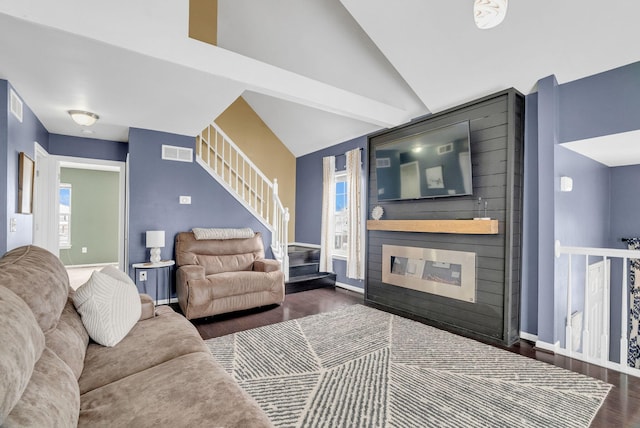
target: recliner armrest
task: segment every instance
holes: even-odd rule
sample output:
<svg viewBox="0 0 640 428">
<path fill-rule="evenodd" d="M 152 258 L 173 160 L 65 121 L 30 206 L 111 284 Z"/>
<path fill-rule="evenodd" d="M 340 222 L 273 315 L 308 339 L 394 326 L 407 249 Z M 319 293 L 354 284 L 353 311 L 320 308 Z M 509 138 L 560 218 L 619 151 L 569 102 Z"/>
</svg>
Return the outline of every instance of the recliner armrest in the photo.
<svg viewBox="0 0 640 428">
<path fill-rule="evenodd" d="M 272 272 L 280 270 L 280 262 L 276 260 L 270 259 L 259 259 L 254 261 L 254 271 L 261 272 Z"/>
</svg>

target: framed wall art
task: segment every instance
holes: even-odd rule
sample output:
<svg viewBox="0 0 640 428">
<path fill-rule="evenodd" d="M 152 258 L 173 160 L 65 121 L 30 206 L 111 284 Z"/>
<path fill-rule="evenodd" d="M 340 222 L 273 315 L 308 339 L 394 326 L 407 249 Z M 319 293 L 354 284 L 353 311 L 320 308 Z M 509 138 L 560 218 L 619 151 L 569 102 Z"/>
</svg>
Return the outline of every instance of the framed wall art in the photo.
<svg viewBox="0 0 640 428">
<path fill-rule="evenodd" d="M 33 195 L 34 173 L 35 168 L 34 161 L 30 158 L 24 152 L 20 152 L 19 157 L 19 169 L 18 192 L 18 213 L 27 214 L 32 214 L 33 202 Z"/>
</svg>

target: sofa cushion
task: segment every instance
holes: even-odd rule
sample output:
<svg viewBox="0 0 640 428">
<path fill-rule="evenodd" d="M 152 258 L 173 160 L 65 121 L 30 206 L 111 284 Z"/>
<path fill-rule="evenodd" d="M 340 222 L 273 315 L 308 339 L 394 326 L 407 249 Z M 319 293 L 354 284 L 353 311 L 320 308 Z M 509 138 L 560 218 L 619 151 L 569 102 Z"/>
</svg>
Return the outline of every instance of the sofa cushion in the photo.
<svg viewBox="0 0 640 428">
<path fill-rule="evenodd" d="M 0 425 L 4 427 L 3 422 L 23 394 L 31 377 L 36 363 L 40 357 L 45 347 L 45 338 L 33 314 L 25 302 L 9 289 L 0 285 Z"/>
<path fill-rule="evenodd" d="M 160 306 L 156 317 L 138 322 L 129 333 L 116 347 L 106 348 L 96 344 L 89 344 L 85 360 L 85 370 L 79 380 L 80 392 L 85 393 L 143 370 L 165 362 L 178 356 L 194 352 L 204 352 L 207 348 L 194 326 L 182 316 L 176 313 L 167 306 Z"/>
<path fill-rule="evenodd" d="M 46 334 L 46 346 L 58 355 L 72 370 L 77 380 L 83 369 L 86 350 L 89 342 L 89 336 L 84 326 L 80 317 L 73 304 L 71 295 L 68 299 L 57 326 Z"/>
<path fill-rule="evenodd" d="M 74 304 L 81 316 L 84 325 L 91 338 L 96 342 L 105 346 L 114 346 L 119 343 L 141 317 L 141 303 L 137 288 L 130 283 L 121 281 L 111 276 L 95 270 L 88 281 L 76 290 L 73 297 Z"/>
<path fill-rule="evenodd" d="M 83 395 L 78 427 L 157 427 L 162 426 L 243 428 L 248 427 L 256 428 L 272 426 L 268 419 L 253 400 L 247 395 L 213 358 L 209 352 L 197 352 L 178 357 L 166 362 L 91 391 Z"/>
<path fill-rule="evenodd" d="M 10 289 L 28 304 L 43 332 L 47 332 L 55 327 L 66 303 L 69 290 L 69 281 L 65 267 L 57 257 L 45 249 L 32 245 L 17 248 L 6 253 L 0 260 L 0 283 Z"/>
<path fill-rule="evenodd" d="M 12 427 L 76 427 L 78 419 L 80 406 L 80 397 L 77 382 L 71 369 L 50 349 L 46 348 L 35 366 L 34 371 L 27 387 L 21 398 L 9 415 L 3 426 Z"/>
</svg>

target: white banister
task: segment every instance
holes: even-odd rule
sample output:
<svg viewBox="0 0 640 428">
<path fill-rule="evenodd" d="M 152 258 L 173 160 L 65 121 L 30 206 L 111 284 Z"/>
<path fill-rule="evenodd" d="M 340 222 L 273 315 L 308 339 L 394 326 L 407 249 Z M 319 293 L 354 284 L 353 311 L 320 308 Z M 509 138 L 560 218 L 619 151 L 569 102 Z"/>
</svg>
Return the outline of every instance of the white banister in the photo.
<svg viewBox="0 0 640 428">
<path fill-rule="evenodd" d="M 555 241 L 555 254 L 558 258 L 564 255 L 568 255 L 567 296 L 565 335 L 565 346 L 557 349 L 560 354 L 606 367 L 636 376 L 640 376 L 640 369 L 628 366 L 628 324 L 629 316 L 628 301 L 629 297 L 628 282 L 628 265 L 630 259 L 640 259 L 640 250 L 586 247 L 562 246 L 559 241 Z M 611 332 L 610 317 L 611 309 L 610 259 L 621 259 L 622 268 L 620 310 L 621 324 L 619 344 L 620 362 L 611 361 L 609 354 Z M 583 305 L 582 346 L 580 350 L 573 351 L 572 336 L 579 333 L 572 331 L 572 308 L 581 302 L 576 300 L 573 294 L 573 255 L 579 255 L 584 256 L 585 265 L 584 296 Z M 590 273 L 589 264 L 590 257 L 602 258 L 604 281 L 601 291 L 597 294 L 591 294 L 589 278 Z M 589 313 L 589 309 L 599 302 L 591 299 L 600 299 L 601 313 Z M 598 330 L 601 334 L 597 337 L 592 337 Z M 595 326 L 593 331 L 589 328 L 590 323 Z M 602 328 L 597 324 L 602 322 Z"/>
<path fill-rule="evenodd" d="M 621 320 L 620 343 L 620 364 L 624 367 L 628 367 L 628 340 L 627 335 L 629 314 L 627 302 L 628 290 L 628 262 L 627 258 L 623 258 L 623 277 L 621 307 Z"/>
<path fill-rule="evenodd" d="M 573 351 L 572 338 L 572 286 L 571 288 L 572 281 L 572 255 L 569 253 L 568 272 L 567 302 L 567 312 L 565 326 L 565 338 L 566 346 L 570 357 Z"/>
<path fill-rule="evenodd" d="M 584 275 L 585 273 L 584 288 L 584 296 L 585 300 L 584 305 L 585 309 L 583 312 L 583 321 L 582 344 L 582 352 L 585 353 L 590 352 L 591 346 L 590 334 L 589 330 L 590 314 L 586 308 L 589 308 L 589 296 L 590 294 L 588 277 L 589 275 L 589 270 L 588 257 L 590 256 L 585 256 L 585 268 Z"/>
<path fill-rule="evenodd" d="M 274 255 L 281 263 L 286 277 L 288 280 L 288 256 L 287 252 L 289 215 L 288 208 L 284 208 L 278 194 L 277 181 L 271 182 L 264 174 L 216 124 L 212 122 L 196 139 L 196 161 L 248 210 L 272 232 L 272 241 L 271 245 Z"/>
</svg>

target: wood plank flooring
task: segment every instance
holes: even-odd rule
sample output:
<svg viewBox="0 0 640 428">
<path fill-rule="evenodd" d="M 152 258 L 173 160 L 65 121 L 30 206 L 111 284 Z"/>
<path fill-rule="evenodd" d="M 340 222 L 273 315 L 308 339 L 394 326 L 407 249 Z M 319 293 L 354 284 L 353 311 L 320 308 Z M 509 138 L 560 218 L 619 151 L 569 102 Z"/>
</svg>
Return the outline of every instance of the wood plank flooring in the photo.
<svg viewBox="0 0 640 428">
<path fill-rule="evenodd" d="M 325 312 L 334 311 L 355 304 L 363 304 L 363 296 L 343 289 L 322 288 L 288 295 L 282 305 L 210 317 L 192 321 L 204 339 L 217 337 L 262 326 Z M 576 360 L 536 350 L 532 344 L 526 341 L 523 341 L 505 349 L 524 356 L 542 361 L 599 379 L 614 385 L 594 420 L 592 428 L 629 427 L 640 427 L 640 379 Z M 177 305 L 171 305 L 178 311 Z"/>
</svg>

